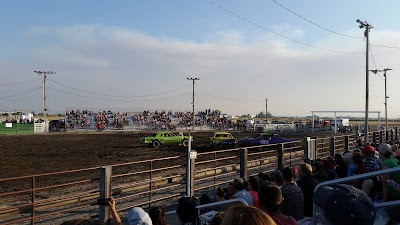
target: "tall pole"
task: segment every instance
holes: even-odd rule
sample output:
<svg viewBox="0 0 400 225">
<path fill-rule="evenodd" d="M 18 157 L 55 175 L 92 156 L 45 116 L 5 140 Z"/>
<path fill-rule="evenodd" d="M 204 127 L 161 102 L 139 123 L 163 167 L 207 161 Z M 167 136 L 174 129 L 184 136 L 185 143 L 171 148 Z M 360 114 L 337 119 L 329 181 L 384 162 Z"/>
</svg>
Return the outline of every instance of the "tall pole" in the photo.
<svg viewBox="0 0 400 225">
<path fill-rule="evenodd" d="M 47 114 L 47 110 L 46 101 L 47 97 L 46 92 L 46 83 L 47 75 L 50 74 L 54 74 L 57 72 L 49 71 L 33 71 L 36 73 L 40 75 L 43 75 L 43 106 L 44 114 L 43 112 L 44 117 L 45 129 L 44 128 L 45 132 L 49 131 L 47 129 L 47 118 L 46 120 Z"/>
<path fill-rule="evenodd" d="M 187 78 L 187 80 L 191 80 L 192 82 L 192 110 L 193 116 L 192 127 L 193 132 L 195 128 L 195 98 L 194 100 L 195 96 L 195 81 L 197 80 L 201 80 L 198 78 Z"/>
<path fill-rule="evenodd" d="M 387 100 L 389 97 L 387 95 L 387 79 L 386 72 L 390 70 L 391 70 L 393 69 L 386 68 L 382 70 L 369 70 L 372 72 L 376 74 L 379 72 L 384 72 L 384 76 L 385 92 L 385 103 L 384 101 L 385 109 L 385 129 L 387 132 L 388 128 L 388 124 L 387 107 Z M 379 125 L 378 128 L 379 130 Z"/>
<path fill-rule="evenodd" d="M 268 124 L 268 100 L 266 97 L 266 124 Z"/>
<path fill-rule="evenodd" d="M 359 24 L 360 29 L 365 28 L 364 35 L 366 38 L 366 83 L 365 112 L 365 116 L 364 135 L 364 143 L 365 145 L 369 143 L 369 130 L 368 125 L 369 115 L 368 116 L 369 109 L 369 33 L 371 28 L 374 28 L 366 21 L 362 21 L 358 19 L 357 21 L 360 25 Z"/>
<path fill-rule="evenodd" d="M 386 132 L 388 129 L 388 122 L 387 107 L 387 100 L 389 97 L 387 95 L 387 79 L 386 72 L 393 69 L 385 68 L 384 70 L 385 86 L 385 104 L 384 102 L 385 106 L 385 119 L 386 117 L 385 125 L 386 129 L 385 127 Z"/>
</svg>

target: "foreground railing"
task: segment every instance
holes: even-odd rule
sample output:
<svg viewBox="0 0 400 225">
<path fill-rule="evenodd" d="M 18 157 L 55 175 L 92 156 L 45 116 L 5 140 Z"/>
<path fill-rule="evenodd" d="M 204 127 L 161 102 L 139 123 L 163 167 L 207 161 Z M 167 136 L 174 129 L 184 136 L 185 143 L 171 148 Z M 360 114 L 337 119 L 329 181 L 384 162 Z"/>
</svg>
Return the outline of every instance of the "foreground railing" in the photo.
<svg viewBox="0 0 400 225">
<path fill-rule="evenodd" d="M 358 180 L 374 177 L 386 174 L 400 173 L 400 167 L 394 167 L 396 168 L 392 168 L 371 172 L 352 176 L 328 181 L 320 183 L 315 187 L 314 192 L 315 193 L 320 187 L 324 186 L 340 184 L 343 184 Z M 378 203 L 374 203 L 375 208 L 384 208 L 394 206 L 400 206 L 400 200 L 394 200 L 396 201 L 391 201 Z M 317 207 L 314 202 L 313 209 L 313 224 L 316 225 L 318 221 L 317 220 L 317 215 L 318 207 Z"/>
</svg>

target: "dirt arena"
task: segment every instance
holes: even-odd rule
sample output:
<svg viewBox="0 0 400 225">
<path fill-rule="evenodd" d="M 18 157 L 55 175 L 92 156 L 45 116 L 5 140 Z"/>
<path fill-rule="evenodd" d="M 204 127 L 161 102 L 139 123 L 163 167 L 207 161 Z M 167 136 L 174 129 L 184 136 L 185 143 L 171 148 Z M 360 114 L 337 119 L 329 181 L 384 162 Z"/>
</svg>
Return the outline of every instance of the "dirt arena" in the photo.
<svg viewBox="0 0 400 225">
<path fill-rule="evenodd" d="M 0 168 L 0 178 L 6 178 L 20 176 L 62 171 L 114 164 L 124 162 L 131 162 L 155 158 L 155 154 L 159 158 L 182 154 L 186 154 L 187 148 L 180 146 L 161 147 L 156 149 L 138 143 L 140 138 L 149 135 L 149 133 L 133 132 L 95 132 L 93 133 L 58 133 L 27 135 L 6 135 L 0 136 L 0 157 L 1 161 Z M 194 137 L 193 149 L 200 152 L 208 150 L 209 137 L 211 137 L 214 132 L 195 132 Z M 257 136 L 257 133 L 231 132 L 235 137 L 240 138 Z M 283 135 L 284 137 L 296 139 L 302 139 L 305 134 L 297 134 Z"/>
</svg>

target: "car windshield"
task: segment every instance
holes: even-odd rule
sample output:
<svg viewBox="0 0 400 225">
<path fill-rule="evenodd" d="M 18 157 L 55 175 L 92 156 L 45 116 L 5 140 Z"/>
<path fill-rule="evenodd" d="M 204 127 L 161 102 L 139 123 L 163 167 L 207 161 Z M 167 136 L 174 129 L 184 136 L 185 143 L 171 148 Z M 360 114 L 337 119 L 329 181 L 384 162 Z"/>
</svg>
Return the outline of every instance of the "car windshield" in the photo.
<svg viewBox="0 0 400 225">
<path fill-rule="evenodd" d="M 152 137 L 156 137 L 157 135 L 157 133 L 153 133 L 152 136 Z"/>
</svg>

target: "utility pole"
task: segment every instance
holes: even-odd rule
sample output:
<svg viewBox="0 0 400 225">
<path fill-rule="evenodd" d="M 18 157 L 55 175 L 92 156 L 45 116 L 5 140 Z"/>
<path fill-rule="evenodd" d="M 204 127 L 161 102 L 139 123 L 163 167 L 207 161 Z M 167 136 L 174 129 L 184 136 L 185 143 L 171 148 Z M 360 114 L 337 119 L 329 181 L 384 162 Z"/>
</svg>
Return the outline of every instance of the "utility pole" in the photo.
<svg viewBox="0 0 400 225">
<path fill-rule="evenodd" d="M 268 100 L 266 97 L 266 124 L 268 124 Z"/>
<path fill-rule="evenodd" d="M 187 78 L 187 80 L 191 80 L 192 82 L 193 91 L 192 92 L 192 110 L 193 116 L 192 129 L 194 132 L 195 126 L 195 100 L 194 102 L 195 94 L 195 81 L 197 80 L 201 80 L 198 78 Z"/>
<path fill-rule="evenodd" d="M 50 74 L 54 74 L 57 72 L 49 71 L 33 71 L 36 73 L 40 75 L 43 75 L 43 106 L 44 114 L 45 132 L 49 131 L 47 129 L 47 123 L 46 118 L 47 114 L 46 99 L 47 99 L 46 92 L 46 83 L 47 75 Z"/>
<path fill-rule="evenodd" d="M 365 28 L 364 35 L 366 38 L 366 89 L 365 108 L 365 116 L 364 135 L 364 145 L 368 144 L 369 142 L 369 132 L 368 123 L 369 118 L 368 114 L 369 110 L 369 33 L 373 26 L 371 25 L 366 21 L 361 21 L 359 18 L 355 21 L 360 24 L 358 27 L 362 29 Z"/>
<path fill-rule="evenodd" d="M 391 70 L 393 69 L 386 68 L 382 70 L 371 70 L 372 73 L 373 71 L 376 75 L 377 72 L 384 72 L 385 89 L 385 103 L 384 101 L 385 109 L 385 129 L 387 132 L 388 128 L 388 124 L 387 107 L 387 100 L 389 97 L 387 95 L 387 79 L 386 72 Z"/>
</svg>

